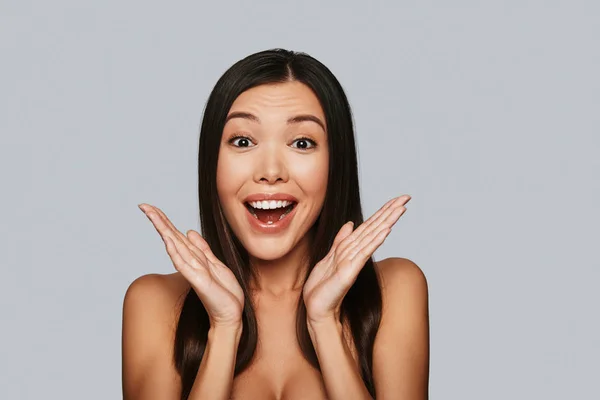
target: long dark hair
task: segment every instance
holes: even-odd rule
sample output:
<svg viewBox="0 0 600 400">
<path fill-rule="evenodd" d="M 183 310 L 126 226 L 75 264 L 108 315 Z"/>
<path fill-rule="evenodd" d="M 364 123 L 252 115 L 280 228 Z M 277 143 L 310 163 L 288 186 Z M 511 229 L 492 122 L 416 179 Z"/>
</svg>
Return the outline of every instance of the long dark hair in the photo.
<svg viewBox="0 0 600 400">
<path fill-rule="evenodd" d="M 253 54 L 239 61 L 229 68 L 217 82 L 207 101 L 200 132 L 198 163 L 199 180 L 198 185 L 199 204 L 202 234 L 216 256 L 233 271 L 245 294 L 245 304 L 243 312 L 243 329 L 237 353 L 234 373 L 236 376 L 249 366 L 257 345 L 257 322 L 250 295 L 249 284 L 251 276 L 248 253 L 233 232 L 224 215 L 217 193 L 216 173 L 219 150 L 226 117 L 234 100 L 244 91 L 263 84 L 298 81 L 309 87 L 319 100 L 326 119 L 329 154 L 328 184 L 322 211 L 311 230 L 314 240 L 310 247 L 308 275 L 316 263 L 326 256 L 341 225 L 352 220 L 357 227 L 363 222 L 360 198 L 357 159 L 351 110 L 346 96 L 339 82 L 326 66 L 308 54 L 280 49 L 272 49 Z M 358 353 L 362 378 L 371 395 L 375 396 L 372 365 L 373 345 L 381 319 L 382 299 L 378 276 L 371 257 L 342 301 L 340 320 L 348 323 Z M 181 399 L 187 400 L 195 379 L 207 342 L 209 326 L 208 314 L 194 290 L 190 289 L 184 300 L 177 327 L 174 346 L 174 363 L 181 377 L 182 388 Z M 304 356 L 311 365 L 320 370 L 317 357 L 308 332 L 304 302 L 300 299 L 297 310 L 296 335 Z"/>
</svg>

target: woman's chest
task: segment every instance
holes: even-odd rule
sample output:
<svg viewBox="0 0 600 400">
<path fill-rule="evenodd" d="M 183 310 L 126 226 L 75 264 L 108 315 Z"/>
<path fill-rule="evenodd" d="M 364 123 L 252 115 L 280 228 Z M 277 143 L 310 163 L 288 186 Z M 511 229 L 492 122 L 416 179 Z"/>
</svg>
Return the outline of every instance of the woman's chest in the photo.
<svg viewBox="0 0 600 400">
<path fill-rule="evenodd" d="M 325 386 L 321 373 L 306 360 L 303 355 L 296 337 L 296 319 L 295 312 L 280 312 L 272 309 L 267 311 L 263 309 L 257 312 L 258 332 L 258 342 L 254 357 L 249 367 L 240 374 L 234 378 L 231 400 L 240 400 L 262 399 L 269 400 L 300 400 L 304 399 L 319 400 L 327 400 Z M 355 350 L 351 338 L 346 336 L 346 343 L 357 362 Z"/>
<path fill-rule="evenodd" d="M 254 357 L 249 367 L 233 379 L 232 400 L 256 399 L 275 400 L 326 399 L 324 386 L 320 372 L 311 365 L 303 356 L 296 337 L 295 324 L 296 324 L 295 313 L 290 310 L 263 307 L 257 310 L 258 342 Z"/>
<path fill-rule="evenodd" d="M 251 400 L 255 399 L 274 400 L 299 400 L 303 399 L 326 400 L 326 391 L 320 372 L 311 366 L 300 354 L 291 358 L 282 356 L 278 357 L 267 357 L 254 361 L 251 366 L 236 377 L 233 382 L 231 400 Z"/>
</svg>

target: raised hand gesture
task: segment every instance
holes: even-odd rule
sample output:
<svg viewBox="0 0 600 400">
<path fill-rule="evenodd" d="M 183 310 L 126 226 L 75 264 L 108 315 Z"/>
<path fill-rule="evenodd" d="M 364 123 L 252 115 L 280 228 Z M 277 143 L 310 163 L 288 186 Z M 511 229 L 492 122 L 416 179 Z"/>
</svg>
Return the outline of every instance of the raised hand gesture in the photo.
<svg viewBox="0 0 600 400">
<path fill-rule="evenodd" d="M 203 304 L 209 316 L 211 328 L 220 326 L 239 327 L 242 323 L 242 312 L 244 304 L 244 296 L 243 291 L 232 271 L 216 258 L 207 243 L 198 232 L 191 230 L 187 231 L 187 236 L 178 231 L 162 211 L 156 207 L 146 204 L 140 204 L 139 207 L 151 221 L 165 243 L 166 249 L 175 267 L 190 284 Z"/>
<path fill-rule="evenodd" d="M 309 325 L 327 321 L 338 321 L 342 301 L 368 259 L 383 242 L 391 231 L 391 227 L 395 224 L 406 209 L 404 205 L 410 200 L 410 196 L 406 195 L 389 200 L 385 205 L 354 231 L 351 222 L 344 224 L 339 231 L 329 252 L 324 259 L 315 265 L 303 288 L 303 298 L 307 311 L 307 321 Z"/>
</svg>

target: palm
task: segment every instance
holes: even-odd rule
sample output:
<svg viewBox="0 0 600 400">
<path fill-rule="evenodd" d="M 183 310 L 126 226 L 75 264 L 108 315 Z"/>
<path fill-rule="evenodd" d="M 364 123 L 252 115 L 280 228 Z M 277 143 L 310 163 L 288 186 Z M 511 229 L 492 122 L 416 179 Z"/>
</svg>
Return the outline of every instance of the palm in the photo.
<svg viewBox="0 0 600 400">
<path fill-rule="evenodd" d="M 331 304 L 340 304 L 345 294 L 341 289 L 348 284 L 344 281 L 350 277 L 344 275 L 342 271 L 347 271 L 351 270 L 351 260 L 343 260 L 337 266 L 335 256 L 329 258 L 325 258 L 315 266 L 304 286 L 303 292 L 303 296 L 307 311 L 307 315 L 316 320 L 326 318 L 330 313 Z M 339 306 L 332 311 L 335 316 L 339 315 Z"/>
<path fill-rule="evenodd" d="M 189 268 L 181 268 L 180 271 L 194 289 L 200 299 L 205 307 L 209 315 L 213 316 L 214 322 L 223 324 L 232 321 L 236 321 L 241 319 L 241 313 L 244 303 L 244 296 L 243 291 L 231 270 L 220 262 L 214 263 L 207 259 L 207 267 L 203 268 L 202 264 L 198 263 L 198 266 Z M 196 240 L 188 232 L 188 238 L 193 242 Z"/>
<path fill-rule="evenodd" d="M 147 205 L 139 206 L 150 219 L 166 245 L 168 253 L 172 260 L 175 267 L 190 284 L 202 302 L 208 314 L 212 325 L 231 325 L 238 324 L 241 320 L 244 303 L 244 293 L 232 271 L 216 258 L 206 242 L 199 233 L 192 230 L 187 232 L 187 236 L 178 231 L 172 223 L 160 209 Z"/>
<path fill-rule="evenodd" d="M 312 321 L 318 321 L 330 318 L 338 319 L 341 303 L 343 298 L 356 279 L 360 271 L 372 254 L 383 242 L 396 222 L 406 209 L 404 205 L 410 200 L 410 196 L 403 196 L 389 201 L 377 212 L 355 230 L 348 223 L 342 226 L 335 239 L 329 252 L 323 260 L 316 264 L 306 282 L 303 291 L 303 297 L 307 311 L 307 317 Z"/>
</svg>

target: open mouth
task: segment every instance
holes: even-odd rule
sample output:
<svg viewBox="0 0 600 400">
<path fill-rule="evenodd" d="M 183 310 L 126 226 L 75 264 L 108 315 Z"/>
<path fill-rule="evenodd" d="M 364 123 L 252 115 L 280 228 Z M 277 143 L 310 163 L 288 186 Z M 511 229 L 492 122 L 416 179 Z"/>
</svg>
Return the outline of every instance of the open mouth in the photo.
<svg viewBox="0 0 600 400">
<path fill-rule="evenodd" d="M 293 210 L 297 204 L 297 202 L 285 201 L 277 201 L 263 202 L 257 201 L 259 202 L 248 202 L 244 203 L 250 214 L 260 221 L 266 224 L 272 224 L 281 220 Z"/>
</svg>

